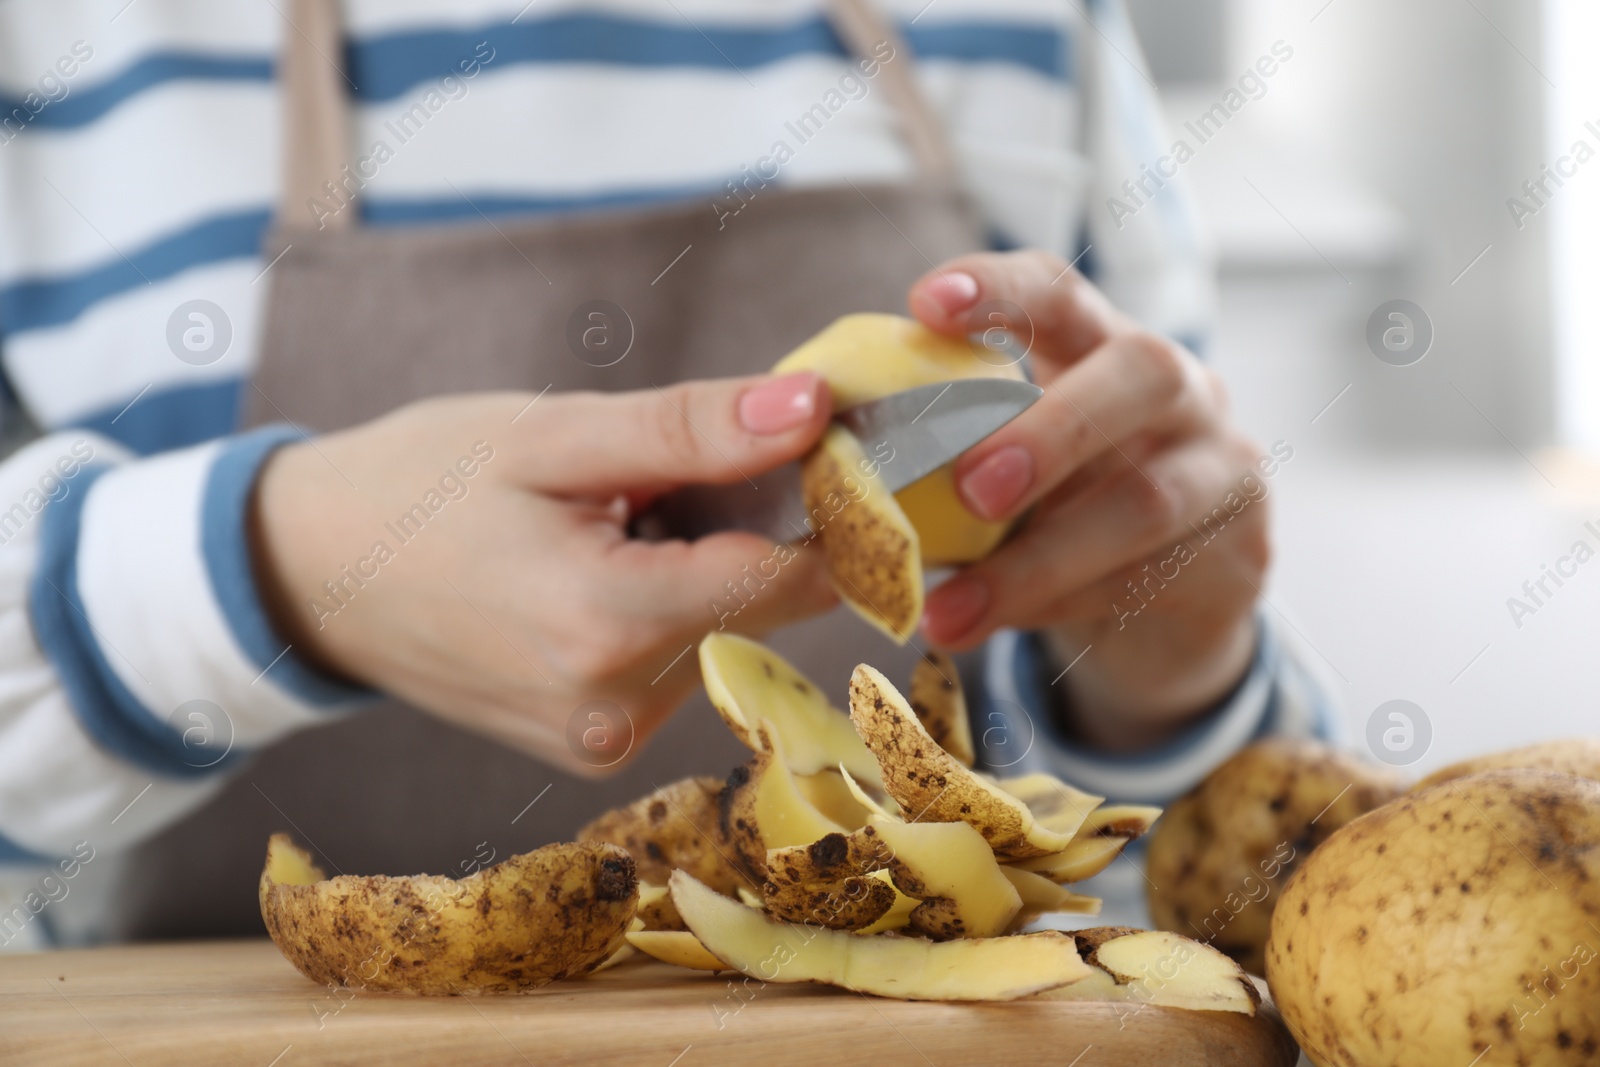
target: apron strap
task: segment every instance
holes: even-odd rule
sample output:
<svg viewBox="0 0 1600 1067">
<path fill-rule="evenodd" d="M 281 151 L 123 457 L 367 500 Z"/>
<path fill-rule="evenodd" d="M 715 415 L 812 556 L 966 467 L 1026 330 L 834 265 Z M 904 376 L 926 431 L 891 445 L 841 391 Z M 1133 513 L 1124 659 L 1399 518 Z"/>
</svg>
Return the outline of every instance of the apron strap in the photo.
<svg viewBox="0 0 1600 1067">
<path fill-rule="evenodd" d="M 282 184 L 277 213 L 277 225 L 289 229 L 345 229 L 354 225 L 357 212 L 347 208 L 319 215 L 310 208 L 311 201 L 328 202 L 325 184 L 332 181 L 341 199 L 353 201 L 357 192 L 341 182 L 343 169 L 351 160 L 352 145 L 346 75 L 339 64 L 344 54 L 339 0 L 290 0 L 280 65 L 281 99 Z M 908 145 L 924 178 L 950 184 L 956 175 L 955 157 L 945 129 L 915 78 L 912 51 L 892 23 L 868 0 L 827 0 L 827 15 L 836 33 L 857 59 L 877 59 L 873 50 L 886 43 L 893 48 L 893 60 L 879 63 L 879 79 L 891 107 L 897 112 Z"/>
<path fill-rule="evenodd" d="M 338 210 L 319 219 L 309 206 L 312 200 L 328 202 L 325 182 L 340 186 L 343 168 L 351 161 L 351 137 L 343 59 L 342 23 L 337 0 L 290 0 L 279 70 L 281 86 L 281 184 L 276 223 L 288 229 L 347 229 L 355 223 L 355 210 Z M 353 190 L 343 189 L 340 197 L 354 196 Z"/>
<path fill-rule="evenodd" d="M 874 49 L 886 43 L 893 47 L 893 60 L 880 64 L 880 80 L 890 104 L 898 114 L 906 140 L 924 176 L 943 182 L 952 182 L 956 173 L 955 156 L 945 128 L 916 79 L 914 57 L 908 45 L 891 21 L 869 0 L 829 0 L 828 16 L 834 29 L 849 50 L 858 58 L 874 58 Z"/>
</svg>

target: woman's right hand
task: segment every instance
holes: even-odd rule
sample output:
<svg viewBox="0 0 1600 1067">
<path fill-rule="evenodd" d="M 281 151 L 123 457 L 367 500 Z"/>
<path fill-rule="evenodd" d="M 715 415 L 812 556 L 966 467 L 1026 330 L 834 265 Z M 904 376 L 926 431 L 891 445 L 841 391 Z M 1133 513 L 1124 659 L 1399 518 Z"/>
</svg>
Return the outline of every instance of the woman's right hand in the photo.
<svg viewBox="0 0 1600 1067">
<path fill-rule="evenodd" d="M 831 414 L 828 387 L 813 374 L 686 383 L 627 394 L 473 394 L 418 402 L 365 425 L 283 448 L 270 458 L 257 483 L 252 524 L 258 586 L 280 633 L 298 654 L 326 670 L 384 691 L 448 720 L 580 773 L 612 765 L 639 746 L 699 682 L 693 645 L 719 622 L 716 604 L 731 604 L 728 582 L 744 580 L 744 568 L 771 576 L 727 625 L 755 634 L 825 611 L 835 603 L 819 553 L 742 532 L 722 532 L 693 541 L 644 542 L 627 537 L 629 515 L 660 494 L 688 484 L 736 482 L 798 458 L 818 440 Z"/>
</svg>

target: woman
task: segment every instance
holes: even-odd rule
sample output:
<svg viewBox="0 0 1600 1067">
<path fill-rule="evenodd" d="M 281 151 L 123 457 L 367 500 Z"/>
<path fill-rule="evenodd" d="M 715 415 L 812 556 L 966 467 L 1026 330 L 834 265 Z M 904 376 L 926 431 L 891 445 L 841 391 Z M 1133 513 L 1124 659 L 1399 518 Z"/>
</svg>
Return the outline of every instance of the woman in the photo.
<svg viewBox="0 0 1600 1067">
<path fill-rule="evenodd" d="M 254 878 L 267 832 L 289 828 L 338 870 L 455 872 L 564 835 L 597 811 L 689 773 L 725 773 L 740 752 L 699 699 L 692 648 L 740 568 L 771 555 L 771 541 L 738 531 L 657 543 L 629 536 L 638 514 L 665 493 L 754 478 L 805 453 L 831 414 L 822 382 L 758 373 L 839 314 L 906 308 L 931 329 L 961 337 L 1001 320 L 1026 333 L 1039 404 L 960 460 L 960 491 L 975 514 L 1026 520 L 1004 548 L 929 594 L 925 640 L 978 657 L 980 751 L 993 768 L 1054 770 L 1082 786 L 1131 801 L 1170 799 L 1255 735 L 1320 729 L 1305 682 L 1254 608 L 1267 557 L 1264 475 L 1277 468 L 1228 423 L 1220 384 L 1169 336 L 1198 336 L 1208 284 L 1176 185 L 1129 220 L 1099 208 L 1160 142 L 1151 92 L 1120 5 L 1100 4 L 1090 25 L 1074 3 L 679 2 L 407 4 L 305 0 L 273 7 L 153 0 L 127 4 L 0 6 L 3 70 L 40 73 L 5 83 L 0 328 L 15 411 L 44 430 L 0 469 L 2 612 L 11 634 L 0 671 L 0 851 L 20 888 L 53 856 L 92 854 L 81 877 L 115 892 L 41 912 L 24 936 L 133 937 L 255 932 Z M 763 635 L 836 693 L 854 661 L 903 673 L 908 658 L 838 611 L 816 559 L 803 552 L 732 623 Z"/>
</svg>

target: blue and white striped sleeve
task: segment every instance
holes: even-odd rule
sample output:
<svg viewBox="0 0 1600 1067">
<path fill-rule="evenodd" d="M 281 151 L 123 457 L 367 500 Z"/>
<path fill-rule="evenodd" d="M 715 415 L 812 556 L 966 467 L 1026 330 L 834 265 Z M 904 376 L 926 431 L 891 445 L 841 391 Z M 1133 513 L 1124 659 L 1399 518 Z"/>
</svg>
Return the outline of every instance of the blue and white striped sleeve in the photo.
<svg viewBox="0 0 1600 1067">
<path fill-rule="evenodd" d="M 0 467 L 0 863 L 36 863 L 67 855 L 83 841 L 98 851 L 114 851 L 147 836 L 202 804 L 255 748 L 368 701 L 374 694 L 318 676 L 276 638 L 254 588 L 246 532 L 248 500 L 257 471 L 274 448 L 294 433 L 274 427 L 138 461 L 107 439 L 86 432 L 58 432 L 33 443 Z"/>
<path fill-rule="evenodd" d="M 1094 750 L 1065 736 L 1058 709 L 1067 698 L 1058 679 L 1054 680 L 1037 637 L 1012 630 L 1000 633 L 988 643 L 981 696 L 974 725 L 980 756 L 987 768 L 1006 777 L 1044 771 L 1114 802 L 1165 806 L 1195 787 L 1213 769 L 1250 743 L 1273 734 L 1331 739 L 1334 721 L 1324 688 L 1263 612 L 1258 612 L 1258 638 L 1255 654 L 1246 675 L 1215 709 L 1179 734 L 1143 751 L 1113 754 Z"/>
</svg>

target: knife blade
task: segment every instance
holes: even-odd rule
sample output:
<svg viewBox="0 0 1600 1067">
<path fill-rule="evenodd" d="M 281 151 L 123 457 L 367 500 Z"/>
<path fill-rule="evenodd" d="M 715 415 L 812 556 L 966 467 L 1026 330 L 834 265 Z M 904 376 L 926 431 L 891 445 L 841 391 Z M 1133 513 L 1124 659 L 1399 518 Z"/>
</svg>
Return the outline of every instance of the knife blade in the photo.
<svg viewBox="0 0 1600 1067">
<path fill-rule="evenodd" d="M 880 457 L 881 476 L 891 492 L 897 492 L 945 465 L 1014 419 L 1040 398 L 1043 389 L 1025 381 L 986 378 L 953 381 L 913 388 L 843 410 L 834 418 L 862 442 L 871 456 Z"/>
<path fill-rule="evenodd" d="M 836 412 L 835 419 L 861 441 L 868 455 L 877 460 L 879 474 L 891 492 L 897 492 L 945 465 L 1022 413 L 1042 395 L 1042 389 L 1025 382 L 1006 379 L 967 379 L 913 388 Z M 693 539 L 724 530 L 750 530 L 783 542 L 805 541 L 815 534 L 801 496 L 798 464 L 790 464 L 728 485 L 694 485 L 669 494 L 632 522 L 633 535 L 649 540 L 672 538 Z"/>
</svg>

